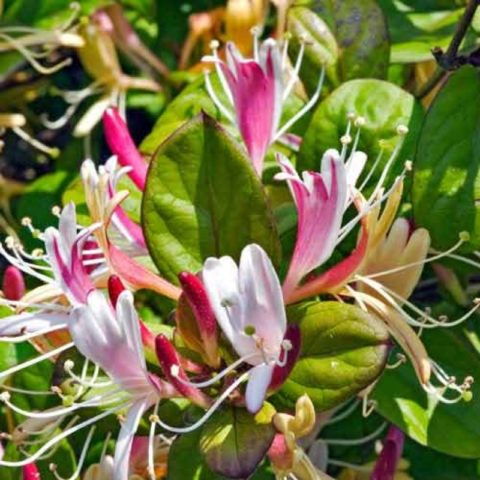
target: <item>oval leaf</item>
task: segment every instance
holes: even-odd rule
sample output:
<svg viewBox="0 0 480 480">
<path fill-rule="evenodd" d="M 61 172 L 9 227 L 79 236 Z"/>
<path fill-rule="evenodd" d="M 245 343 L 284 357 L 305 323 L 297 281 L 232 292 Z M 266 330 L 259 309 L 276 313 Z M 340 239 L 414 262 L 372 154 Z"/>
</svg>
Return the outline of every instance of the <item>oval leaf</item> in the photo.
<svg viewBox="0 0 480 480">
<path fill-rule="evenodd" d="M 266 454 L 274 438 L 275 430 L 272 424 L 272 418 L 276 410 L 266 402 L 262 409 L 254 416 L 248 413 L 245 409 L 228 406 L 217 412 L 211 418 L 203 427 L 199 445 L 208 466 L 215 472 L 230 478 L 248 478 L 257 467 Z"/>
<path fill-rule="evenodd" d="M 327 22 L 335 36 L 340 52 L 338 69 L 340 77 L 343 81 L 358 78 L 386 78 L 389 58 L 389 46 L 387 29 L 384 15 L 376 0 L 313 0 L 312 9 Z"/>
<path fill-rule="evenodd" d="M 411 94 L 390 83 L 379 80 L 371 79 L 367 80 L 353 80 L 345 83 L 337 89 L 319 105 L 306 132 L 299 154 L 298 165 L 300 170 L 318 170 L 323 153 L 329 148 L 340 148 L 340 137 L 345 133 L 348 121 L 346 116 L 352 112 L 358 115 L 365 117 L 366 123 L 362 129 L 358 148 L 368 154 L 370 163 L 374 161 L 383 147 L 382 165 L 386 163 L 389 155 L 400 140 L 396 130 L 399 125 L 403 124 L 408 126 L 410 131 L 405 140 L 399 156 L 403 161 L 413 154 L 418 128 L 423 115 L 422 110 Z M 402 162 L 398 162 L 393 174 L 402 169 Z M 378 167 L 377 176 L 382 171 Z"/>
<path fill-rule="evenodd" d="M 309 302 L 289 307 L 288 312 L 288 319 L 299 324 L 302 335 L 302 346 L 299 359 L 285 384 L 272 400 L 288 408 L 293 408 L 298 397 L 305 393 L 309 395 L 317 410 L 322 411 L 331 408 L 352 396 L 373 382 L 382 371 L 386 360 L 388 348 L 388 334 L 383 322 L 352 305 L 335 302 Z"/>
<path fill-rule="evenodd" d="M 480 212 L 476 206 L 480 196 L 478 181 L 478 173 L 480 165 L 480 78 L 476 68 L 466 66 L 454 73 L 437 96 L 426 117 L 419 140 L 414 166 L 413 200 L 415 219 L 419 225 L 427 228 L 431 235 L 433 244 L 436 248 L 445 249 L 456 243 L 460 232 L 467 231 L 471 234 L 471 248 L 475 249 L 480 247 Z"/>
<path fill-rule="evenodd" d="M 175 132 L 160 148 L 151 164 L 148 174 L 142 209 L 144 230 L 151 256 L 159 269 L 166 278 L 176 282 L 178 273 L 185 270 L 197 273 L 206 257 L 228 255 L 238 258 L 242 249 L 249 243 L 260 244 L 275 261 L 279 253 L 279 242 L 273 219 L 263 188 L 248 159 L 245 150 L 218 125 L 212 118 L 203 113 L 189 122 Z"/>
</svg>

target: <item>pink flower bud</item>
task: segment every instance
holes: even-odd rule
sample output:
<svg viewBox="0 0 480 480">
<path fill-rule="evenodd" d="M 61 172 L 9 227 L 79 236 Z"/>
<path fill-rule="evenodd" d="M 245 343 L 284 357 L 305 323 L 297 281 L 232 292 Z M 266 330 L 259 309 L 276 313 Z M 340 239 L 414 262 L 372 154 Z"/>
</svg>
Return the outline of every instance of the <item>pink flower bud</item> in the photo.
<svg viewBox="0 0 480 480">
<path fill-rule="evenodd" d="M 40 480 L 40 474 L 37 467 L 35 463 L 31 463 L 22 467 L 22 476 L 23 480 Z"/>
<path fill-rule="evenodd" d="M 195 387 L 187 384 L 189 381 L 187 376 L 180 363 L 180 359 L 177 352 L 172 344 L 165 335 L 159 334 L 155 340 L 156 353 L 161 367 L 167 379 L 179 393 L 201 407 L 206 408 L 210 405 L 210 399 Z"/>
<path fill-rule="evenodd" d="M 25 283 L 22 272 L 16 267 L 11 265 L 6 268 L 3 279 L 3 283 L 2 288 L 6 299 L 16 301 L 20 299 L 25 293 L 26 288 Z"/>
<path fill-rule="evenodd" d="M 383 448 L 376 462 L 371 478 L 371 480 L 393 480 L 396 472 L 398 463 L 402 455 L 405 436 L 403 432 L 395 426 L 391 426 L 389 429 L 384 441 Z"/>
<path fill-rule="evenodd" d="M 288 447 L 283 433 L 277 433 L 267 453 L 268 457 L 275 468 L 281 471 L 288 471 L 292 468 L 294 459 L 292 451 Z"/>
<path fill-rule="evenodd" d="M 183 289 L 183 293 L 194 315 L 202 341 L 204 345 L 207 356 L 214 364 L 218 363 L 217 323 L 214 312 L 213 311 L 205 288 L 201 280 L 194 274 L 187 272 L 181 272 L 178 277 Z"/>
<path fill-rule="evenodd" d="M 111 107 L 106 110 L 103 117 L 103 121 L 104 131 L 107 143 L 113 154 L 117 156 L 119 163 L 123 166 L 128 166 L 133 168 L 128 174 L 131 179 L 142 192 L 145 186 L 147 171 L 147 164 L 140 154 L 131 137 L 126 124 L 116 108 Z"/>
</svg>

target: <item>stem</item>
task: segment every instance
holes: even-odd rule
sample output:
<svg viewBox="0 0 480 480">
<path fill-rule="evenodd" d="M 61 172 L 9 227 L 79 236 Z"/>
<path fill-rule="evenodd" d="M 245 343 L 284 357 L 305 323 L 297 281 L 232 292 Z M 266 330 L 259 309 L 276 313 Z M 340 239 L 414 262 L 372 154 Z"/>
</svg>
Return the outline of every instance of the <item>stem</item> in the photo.
<svg viewBox="0 0 480 480">
<path fill-rule="evenodd" d="M 471 23 L 474 15 L 480 3 L 480 0 L 470 0 L 457 26 L 457 28 L 448 48 L 446 53 L 444 56 L 444 60 L 449 63 L 453 63 L 457 57 L 458 50 Z"/>
<path fill-rule="evenodd" d="M 480 4 L 480 0 L 470 0 L 464 11 L 463 15 L 457 25 L 456 30 L 445 53 L 438 47 L 434 48 L 432 52 L 438 64 L 438 67 L 431 77 L 415 91 L 415 96 L 420 99 L 428 95 L 436 86 L 440 81 L 444 79 L 448 71 L 455 69 L 462 65 L 462 60 L 458 55 L 458 51 L 468 29 L 473 19 L 475 12 Z"/>
</svg>

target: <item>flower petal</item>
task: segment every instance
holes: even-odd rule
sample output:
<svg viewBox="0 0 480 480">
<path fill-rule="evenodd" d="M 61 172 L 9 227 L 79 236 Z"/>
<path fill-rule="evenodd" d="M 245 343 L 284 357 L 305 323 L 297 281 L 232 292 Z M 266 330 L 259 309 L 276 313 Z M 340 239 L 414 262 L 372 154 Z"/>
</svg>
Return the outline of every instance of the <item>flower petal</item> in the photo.
<svg viewBox="0 0 480 480">
<path fill-rule="evenodd" d="M 273 370 L 274 366 L 263 363 L 252 368 L 249 373 L 249 378 L 246 389 L 245 396 L 246 406 L 248 411 L 253 414 L 257 413 L 262 407 L 266 394 L 267 390 L 272 378 Z"/>
</svg>

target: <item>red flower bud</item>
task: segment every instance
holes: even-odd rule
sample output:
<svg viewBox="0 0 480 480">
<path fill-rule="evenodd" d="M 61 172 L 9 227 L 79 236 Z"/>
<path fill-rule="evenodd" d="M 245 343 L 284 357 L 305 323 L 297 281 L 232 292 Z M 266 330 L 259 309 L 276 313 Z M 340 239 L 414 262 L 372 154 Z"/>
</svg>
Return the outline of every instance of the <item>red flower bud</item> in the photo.
<svg viewBox="0 0 480 480">
<path fill-rule="evenodd" d="M 207 408 L 210 404 L 210 399 L 195 387 L 187 385 L 188 378 L 180 363 L 179 355 L 172 344 L 165 335 L 159 334 L 155 340 L 156 353 L 161 367 L 167 379 L 180 394 L 202 407 Z"/>
<path fill-rule="evenodd" d="M 2 288 L 6 299 L 16 301 L 20 299 L 25 293 L 25 283 L 22 272 L 16 267 L 11 265 L 6 268 L 4 273 L 3 282 Z"/>
</svg>

